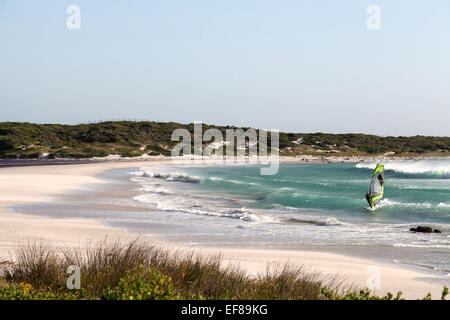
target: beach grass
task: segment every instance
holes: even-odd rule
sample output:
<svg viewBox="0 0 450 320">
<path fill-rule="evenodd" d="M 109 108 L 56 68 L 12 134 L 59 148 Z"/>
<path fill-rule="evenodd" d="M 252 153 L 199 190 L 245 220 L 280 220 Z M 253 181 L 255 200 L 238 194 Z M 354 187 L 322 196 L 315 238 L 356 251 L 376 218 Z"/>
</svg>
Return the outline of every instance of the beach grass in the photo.
<svg viewBox="0 0 450 320">
<path fill-rule="evenodd" d="M 381 297 L 372 295 L 369 290 L 359 290 L 354 287 L 350 287 L 337 277 L 328 277 L 312 272 L 303 266 L 281 265 L 268 268 L 264 273 L 257 275 L 250 275 L 244 270 L 236 266 L 224 267 L 220 256 L 201 256 L 192 251 L 183 251 L 169 252 L 149 243 L 138 239 L 128 243 L 104 240 L 100 242 L 88 244 L 82 249 L 57 248 L 41 242 L 28 243 L 17 250 L 13 262 L 3 261 L 0 265 L 0 300 L 80 299 L 97 300 L 168 300 L 181 299 L 202 300 L 206 299 L 243 300 L 313 300 L 346 299 L 353 300 L 390 299 L 401 299 L 401 293 L 391 294 Z M 69 266 L 78 266 L 80 271 L 80 289 L 68 289 L 66 280 L 71 276 L 67 272 Z M 444 287 L 443 298 L 447 295 Z"/>
</svg>

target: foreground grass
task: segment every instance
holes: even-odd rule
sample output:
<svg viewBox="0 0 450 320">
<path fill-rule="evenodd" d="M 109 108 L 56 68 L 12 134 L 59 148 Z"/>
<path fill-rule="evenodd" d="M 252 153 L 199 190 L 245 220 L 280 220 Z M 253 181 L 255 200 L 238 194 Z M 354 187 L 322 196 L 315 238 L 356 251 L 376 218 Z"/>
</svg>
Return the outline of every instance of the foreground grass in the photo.
<svg viewBox="0 0 450 320">
<path fill-rule="evenodd" d="M 251 277 L 243 270 L 236 267 L 223 268 L 219 256 L 201 257 L 191 252 L 182 252 L 170 253 L 145 242 L 137 240 L 126 244 L 105 241 L 89 246 L 82 251 L 73 249 L 56 249 L 41 243 L 30 244 L 16 251 L 15 262 L 0 262 L 0 300 L 35 300 L 39 299 L 52 300 L 82 299 L 97 300 L 118 300 L 217 299 L 268 300 L 279 299 L 312 300 L 345 299 L 352 300 L 391 299 L 401 299 L 401 292 L 395 295 L 389 294 L 383 297 L 374 296 L 367 290 L 355 290 L 344 286 L 342 281 L 335 278 L 326 279 L 301 267 L 283 265 L 269 269 L 263 274 Z M 81 290 L 71 290 L 67 289 L 67 280 L 70 275 L 66 273 L 69 266 L 80 267 Z M 442 297 L 444 300 L 449 290 L 445 288 Z"/>
</svg>

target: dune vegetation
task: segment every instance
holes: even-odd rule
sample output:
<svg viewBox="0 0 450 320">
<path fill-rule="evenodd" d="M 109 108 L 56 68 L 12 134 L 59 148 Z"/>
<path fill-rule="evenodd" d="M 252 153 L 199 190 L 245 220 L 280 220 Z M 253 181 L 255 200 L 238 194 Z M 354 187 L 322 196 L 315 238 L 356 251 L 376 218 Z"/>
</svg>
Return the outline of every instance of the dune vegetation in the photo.
<svg viewBox="0 0 450 320">
<path fill-rule="evenodd" d="M 391 294 L 381 297 L 373 295 L 369 290 L 357 290 L 353 287 L 347 287 L 339 278 L 327 277 L 309 271 L 303 266 L 298 267 L 283 265 L 273 268 L 268 268 L 266 272 L 257 276 L 250 276 L 243 270 L 237 267 L 222 267 L 220 256 L 202 257 L 192 252 L 169 252 L 138 239 L 129 243 L 103 241 L 93 244 L 87 245 L 82 249 L 58 249 L 42 243 L 31 243 L 18 249 L 13 262 L 7 261 L 0 262 L 0 300 L 71 300 L 75 299 L 92 300 L 172 300 L 176 299 L 191 300 L 217 299 L 230 300 L 271 300 L 275 299 L 292 300 L 392 300 L 401 299 L 401 293 Z M 80 270 L 80 289 L 69 289 L 67 285 L 69 275 L 67 273 L 68 267 L 76 265 Z M 444 288 L 441 299 L 445 299 L 449 289 Z M 432 299 L 430 295 L 423 299 Z"/>
<path fill-rule="evenodd" d="M 111 121 L 97 123 L 73 125 L 23 123 L 13 122 L 0 122 L 0 158 L 81 158 L 104 157 L 111 155 L 119 155 L 125 157 L 137 157 L 145 154 L 152 155 L 164 155 L 169 156 L 173 147 L 177 142 L 171 141 L 172 132 L 176 129 L 187 129 L 193 134 L 195 124 L 188 124 L 156 122 Z M 414 156 L 426 155 L 437 156 L 449 156 L 450 146 L 450 137 L 428 137 L 424 136 L 402 137 L 381 137 L 373 135 L 359 134 L 294 133 L 281 132 L 279 139 L 280 154 L 288 156 L 304 155 L 337 156 L 367 155 Z M 216 126 L 203 124 L 203 132 L 211 128 L 216 128 L 225 135 L 225 129 L 238 129 L 233 126 Z"/>
</svg>

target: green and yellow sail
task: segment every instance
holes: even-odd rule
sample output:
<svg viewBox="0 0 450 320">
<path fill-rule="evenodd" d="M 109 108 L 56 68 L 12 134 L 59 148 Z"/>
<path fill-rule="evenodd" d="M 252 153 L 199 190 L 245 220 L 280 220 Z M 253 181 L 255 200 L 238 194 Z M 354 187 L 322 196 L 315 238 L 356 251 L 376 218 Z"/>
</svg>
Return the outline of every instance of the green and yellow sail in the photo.
<svg viewBox="0 0 450 320">
<path fill-rule="evenodd" d="M 377 164 L 372 176 L 369 193 L 368 191 L 366 194 L 366 198 L 371 208 L 373 208 L 379 200 L 383 198 L 384 192 L 384 165 L 380 164 Z"/>
</svg>

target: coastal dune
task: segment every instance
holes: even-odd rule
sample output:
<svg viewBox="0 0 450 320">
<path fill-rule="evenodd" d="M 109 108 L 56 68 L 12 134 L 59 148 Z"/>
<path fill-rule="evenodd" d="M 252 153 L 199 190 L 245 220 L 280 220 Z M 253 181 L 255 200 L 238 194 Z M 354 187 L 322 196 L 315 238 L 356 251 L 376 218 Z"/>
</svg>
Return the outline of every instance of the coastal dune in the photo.
<svg viewBox="0 0 450 320">
<path fill-rule="evenodd" d="M 81 191 L 89 192 L 94 185 L 108 184 L 106 180 L 99 178 L 98 175 L 108 170 L 156 165 L 161 166 L 171 163 L 170 160 L 148 160 L 146 161 L 112 161 L 96 163 L 68 165 L 16 167 L 0 168 L 0 260 L 11 259 L 14 249 L 30 241 L 46 241 L 52 245 L 62 247 L 80 247 L 88 241 L 100 241 L 106 238 L 125 242 L 135 239 L 138 235 L 104 225 L 101 221 L 83 218 L 51 218 L 12 212 L 8 207 L 20 204 L 60 201 L 61 197 Z M 195 247 L 196 253 L 204 255 L 221 255 L 224 265 L 238 265 L 254 275 L 266 271 L 267 267 L 285 263 L 307 266 L 311 271 L 318 272 L 325 276 L 335 276 L 363 289 L 375 272 L 379 274 L 380 289 L 376 290 L 377 294 L 402 291 L 406 298 L 420 298 L 431 292 L 434 298 L 439 298 L 443 287 L 437 284 L 431 274 L 392 264 L 384 264 L 369 260 L 330 253 L 308 251 L 290 250 L 239 249 L 221 248 L 213 249 Z M 159 239 L 149 238 L 148 240 L 168 250 L 193 249 L 192 247 L 166 242 Z"/>
</svg>

